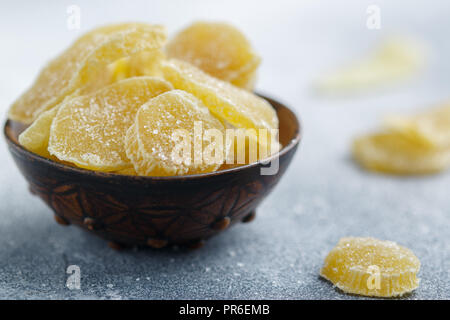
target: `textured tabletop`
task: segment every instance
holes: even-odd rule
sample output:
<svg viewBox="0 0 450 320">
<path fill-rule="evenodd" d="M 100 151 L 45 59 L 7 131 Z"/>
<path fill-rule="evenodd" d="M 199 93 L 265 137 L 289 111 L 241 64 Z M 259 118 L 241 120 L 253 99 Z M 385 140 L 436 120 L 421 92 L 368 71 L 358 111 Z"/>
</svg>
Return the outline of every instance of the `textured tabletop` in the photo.
<svg viewBox="0 0 450 320">
<path fill-rule="evenodd" d="M 366 29 L 366 9 L 373 1 L 251 1 L 109 1 L 106 8 L 93 3 L 72 0 L 55 3 L 17 1 L 2 3 L 0 26 L 1 51 L 0 106 L 4 116 L 9 105 L 31 83 L 39 68 L 51 57 L 63 49 L 81 33 L 99 24 L 116 21 L 139 20 L 166 24 L 171 32 L 196 19 L 226 20 L 236 24 L 245 31 L 264 59 L 260 72 L 258 91 L 280 99 L 296 111 L 303 123 L 303 141 L 285 177 L 260 207 L 255 222 L 238 225 L 208 242 L 203 249 L 189 252 L 173 249 L 159 251 L 146 249 L 117 252 L 109 248 L 105 242 L 75 227 L 63 227 L 55 223 L 51 212 L 42 201 L 29 193 L 26 183 L 13 162 L 1 138 L 0 147 L 0 298 L 109 299 L 361 299 L 341 292 L 318 276 L 324 257 L 342 236 L 369 236 L 395 241 L 413 250 L 421 262 L 420 287 L 404 299 L 450 299 L 450 173 L 418 178 L 400 178 L 366 173 L 354 164 L 349 153 L 352 137 L 377 127 L 382 115 L 394 111 L 412 111 L 447 99 L 450 70 L 449 5 L 437 1 L 411 5 L 409 1 L 377 1 L 381 11 L 381 30 Z M 338 97 L 322 97 L 310 90 L 313 79 L 323 72 L 363 54 L 384 37 L 393 34 L 405 34 L 425 41 L 431 49 L 427 67 L 422 74 L 400 84 L 354 96 Z M 70 30 L 66 28 L 67 7 L 75 3 L 81 10 L 81 30 Z M 77 265 L 81 271 L 80 290 L 66 287 L 68 265 Z"/>
</svg>

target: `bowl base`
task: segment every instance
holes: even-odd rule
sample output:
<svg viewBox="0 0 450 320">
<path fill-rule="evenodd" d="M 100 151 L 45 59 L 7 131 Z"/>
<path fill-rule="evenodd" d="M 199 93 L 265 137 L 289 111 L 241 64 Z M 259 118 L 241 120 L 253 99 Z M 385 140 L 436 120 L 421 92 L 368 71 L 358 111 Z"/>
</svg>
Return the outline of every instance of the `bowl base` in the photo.
<svg viewBox="0 0 450 320">
<path fill-rule="evenodd" d="M 159 249 L 177 246 L 190 250 L 195 250 L 201 248 L 205 245 L 207 239 L 200 239 L 189 242 L 181 245 L 169 244 L 166 240 L 154 239 L 148 238 L 147 242 L 145 247 L 149 247 L 155 249 Z M 114 241 L 108 241 L 108 246 L 112 249 L 119 251 L 132 248 L 130 245 Z M 215 225 L 220 225 L 220 231 L 228 227 L 230 223 L 230 218 L 226 217 L 215 223 Z M 247 223 L 251 222 L 255 219 L 256 215 L 255 209 L 243 218 L 241 220 L 242 223 Z M 59 224 L 66 226 L 70 224 L 65 219 L 55 215 L 55 221 Z"/>
</svg>

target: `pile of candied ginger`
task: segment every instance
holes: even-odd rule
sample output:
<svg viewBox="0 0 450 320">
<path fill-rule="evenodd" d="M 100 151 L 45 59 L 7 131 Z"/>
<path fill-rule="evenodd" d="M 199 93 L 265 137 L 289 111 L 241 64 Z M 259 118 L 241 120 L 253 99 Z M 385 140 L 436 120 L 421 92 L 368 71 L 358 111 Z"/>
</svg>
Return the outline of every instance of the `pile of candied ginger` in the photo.
<svg viewBox="0 0 450 320">
<path fill-rule="evenodd" d="M 139 23 L 127 23 L 100 27 L 81 36 L 67 49 L 43 68 L 33 85 L 15 101 L 9 112 L 9 118 L 30 126 L 18 136 L 20 144 L 30 151 L 55 161 L 91 170 L 133 175 L 164 176 L 206 173 L 259 160 L 278 151 L 280 146 L 277 140 L 278 120 L 275 110 L 267 101 L 252 92 L 260 59 L 242 33 L 228 24 L 197 22 L 181 31 L 166 44 L 166 30 L 162 26 Z M 243 144 L 237 143 L 239 134 L 231 135 L 236 131 L 244 136 Z M 238 156 L 244 152 L 254 156 Z"/>
</svg>

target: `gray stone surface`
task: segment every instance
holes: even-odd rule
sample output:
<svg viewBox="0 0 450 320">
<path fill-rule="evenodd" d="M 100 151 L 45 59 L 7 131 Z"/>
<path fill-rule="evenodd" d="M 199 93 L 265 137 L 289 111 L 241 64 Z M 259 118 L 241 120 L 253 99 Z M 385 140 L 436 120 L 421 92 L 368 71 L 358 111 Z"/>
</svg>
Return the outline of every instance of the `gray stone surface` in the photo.
<svg viewBox="0 0 450 320">
<path fill-rule="evenodd" d="M 65 228 L 56 224 L 49 209 L 37 198 L 30 195 L 25 182 L 14 165 L 2 139 L 0 149 L 0 298 L 91 299 L 235 299 L 361 299 L 343 293 L 317 276 L 326 253 L 344 236 L 371 236 L 395 241 L 412 249 L 421 260 L 420 287 L 404 299 L 450 299 L 450 173 L 420 178 L 400 178 L 371 174 L 359 169 L 351 160 L 349 150 L 352 137 L 376 127 L 383 114 L 394 111 L 413 111 L 448 98 L 448 85 L 450 81 L 449 6 L 443 2 L 377 1 L 382 11 L 382 30 L 372 31 L 365 29 L 367 1 L 279 1 L 275 2 L 229 1 L 225 2 L 191 1 L 111 2 L 104 8 L 90 2 L 14 2 L 2 3 L 0 26 L 1 51 L 0 104 L 3 112 L 31 81 L 41 65 L 80 33 L 96 25 L 112 21 L 136 20 L 165 22 L 172 31 L 195 19 L 202 18 L 231 21 L 245 30 L 264 58 L 258 87 L 263 92 L 278 97 L 293 107 L 301 117 L 304 125 L 304 139 L 287 175 L 259 209 L 257 220 L 250 224 L 237 226 L 209 241 L 203 249 L 192 252 L 172 250 L 132 250 L 119 253 L 108 248 L 105 242 L 74 227 Z M 354 97 L 321 97 L 313 93 L 310 87 L 312 79 L 323 71 L 361 54 L 385 36 L 398 32 L 424 39 L 431 49 L 429 64 L 422 74 L 405 83 Z M 77 31 L 66 30 L 66 5 L 79 4 L 82 11 L 82 29 Z M 81 290 L 69 290 L 66 286 L 68 264 L 81 267 Z"/>
</svg>

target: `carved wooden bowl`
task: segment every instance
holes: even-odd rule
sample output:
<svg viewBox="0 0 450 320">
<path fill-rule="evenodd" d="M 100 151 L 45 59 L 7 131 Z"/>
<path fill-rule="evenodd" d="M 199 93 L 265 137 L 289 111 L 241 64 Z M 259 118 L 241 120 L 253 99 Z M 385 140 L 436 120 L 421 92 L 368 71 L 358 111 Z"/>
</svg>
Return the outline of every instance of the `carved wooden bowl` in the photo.
<svg viewBox="0 0 450 320">
<path fill-rule="evenodd" d="M 4 132 L 10 151 L 19 169 L 30 185 L 30 191 L 40 197 L 53 211 L 57 222 L 64 225 L 74 224 L 109 241 L 110 247 L 117 248 L 129 245 L 144 245 L 157 248 L 175 244 L 184 245 L 193 248 L 201 246 L 205 240 L 239 221 L 246 222 L 251 221 L 255 215 L 255 210 L 262 200 L 269 194 L 285 172 L 293 157 L 300 141 L 300 131 L 298 119 L 287 107 L 276 101 L 266 98 L 275 108 L 279 118 L 280 127 L 279 136 L 283 149 L 271 158 L 279 160 L 279 171 L 273 175 L 261 175 L 261 168 L 269 166 L 259 162 L 243 166 L 211 173 L 186 176 L 162 177 L 145 177 L 121 175 L 91 171 L 62 164 L 39 156 L 26 150 L 18 144 L 17 136 L 25 129 L 23 125 L 9 120 L 5 123 Z"/>
</svg>

